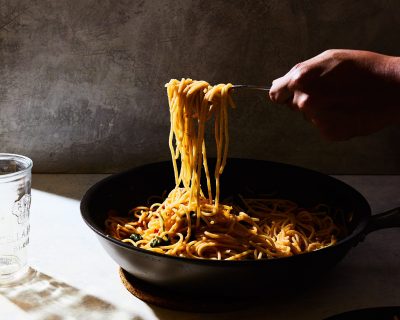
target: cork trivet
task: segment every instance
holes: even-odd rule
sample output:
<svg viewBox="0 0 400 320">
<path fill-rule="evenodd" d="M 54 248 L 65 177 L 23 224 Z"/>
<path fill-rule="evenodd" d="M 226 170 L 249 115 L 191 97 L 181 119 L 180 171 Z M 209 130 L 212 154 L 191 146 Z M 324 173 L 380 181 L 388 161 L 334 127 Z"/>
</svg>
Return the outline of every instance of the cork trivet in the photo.
<svg viewBox="0 0 400 320">
<path fill-rule="evenodd" d="M 137 278 L 120 268 L 119 273 L 122 282 L 128 291 L 136 297 L 145 302 L 160 307 L 176 310 L 191 312 L 223 312 L 240 309 L 250 305 L 252 301 L 241 298 L 242 299 L 224 299 L 213 297 L 210 298 L 202 296 L 197 296 L 189 294 L 183 294 L 168 290 L 164 288 L 155 286 Z"/>
</svg>

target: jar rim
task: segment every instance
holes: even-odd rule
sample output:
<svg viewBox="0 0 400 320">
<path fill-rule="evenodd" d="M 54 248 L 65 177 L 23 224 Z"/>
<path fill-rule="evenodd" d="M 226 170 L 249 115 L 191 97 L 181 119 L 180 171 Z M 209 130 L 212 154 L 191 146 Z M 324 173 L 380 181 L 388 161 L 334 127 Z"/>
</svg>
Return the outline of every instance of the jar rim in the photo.
<svg viewBox="0 0 400 320">
<path fill-rule="evenodd" d="M 7 153 L 0 153 L 0 161 L 3 160 L 12 160 L 21 165 L 21 169 L 17 171 L 13 172 L 0 174 L 0 182 L 4 182 L 5 180 L 9 181 L 8 180 L 19 177 L 24 176 L 30 173 L 33 166 L 33 161 L 29 158 L 25 156 L 17 154 Z"/>
</svg>

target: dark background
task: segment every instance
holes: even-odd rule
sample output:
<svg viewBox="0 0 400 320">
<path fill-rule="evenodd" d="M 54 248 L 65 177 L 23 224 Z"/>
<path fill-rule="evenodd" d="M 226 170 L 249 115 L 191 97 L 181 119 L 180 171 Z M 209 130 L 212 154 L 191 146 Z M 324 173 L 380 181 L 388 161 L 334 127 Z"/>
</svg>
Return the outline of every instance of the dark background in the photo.
<svg viewBox="0 0 400 320">
<path fill-rule="evenodd" d="M 0 151 L 25 154 L 33 159 L 35 172 L 114 172 L 147 162 L 169 159 L 168 140 L 169 121 L 167 100 L 164 85 L 171 78 L 188 77 L 210 81 L 269 85 L 273 79 L 282 75 L 295 64 L 330 48 L 348 48 L 372 50 L 391 55 L 400 55 L 400 4 L 398 0 L 319 1 L 201 0 L 147 1 L 87 0 L 44 0 L 36 1 L 2 0 L 0 6 Z M 298 114 L 284 107 L 274 105 L 262 94 L 247 92 L 236 96 L 238 108 L 230 113 L 230 156 L 273 160 L 300 165 L 333 174 L 354 173 L 370 174 L 387 173 L 400 173 L 400 127 L 392 127 L 367 137 L 356 138 L 346 142 L 327 142 Z"/>
</svg>

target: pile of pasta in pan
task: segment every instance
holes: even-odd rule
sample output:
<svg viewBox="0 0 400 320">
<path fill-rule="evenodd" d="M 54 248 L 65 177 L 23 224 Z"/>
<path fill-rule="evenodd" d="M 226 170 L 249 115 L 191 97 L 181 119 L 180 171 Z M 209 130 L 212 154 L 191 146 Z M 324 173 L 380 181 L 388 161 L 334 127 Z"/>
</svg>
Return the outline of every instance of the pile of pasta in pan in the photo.
<svg viewBox="0 0 400 320">
<path fill-rule="evenodd" d="M 213 86 L 206 82 L 189 79 L 173 80 L 166 84 L 168 96 L 171 125 L 169 141 L 175 180 L 175 188 L 163 199 L 148 206 L 139 206 L 134 208 L 124 217 L 111 211 L 106 222 L 106 230 L 109 235 L 124 242 L 140 248 L 170 255 L 192 258 L 225 260 L 266 259 L 290 256 L 320 249 L 336 243 L 340 229 L 328 213 L 329 208 L 323 205 L 306 209 L 289 200 L 257 197 L 253 198 L 240 197 L 238 202 L 220 203 L 220 179 L 227 161 L 229 140 L 228 123 L 228 109 L 235 106 L 231 96 L 232 84 L 220 84 Z M 205 133 L 207 121 L 212 123 L 214 132 L 216 148 L 216 168 L 210 172 L 207 160 Z M 201 185 L 202 174 L 205 174 L 205 186 Z"/>
</svg>

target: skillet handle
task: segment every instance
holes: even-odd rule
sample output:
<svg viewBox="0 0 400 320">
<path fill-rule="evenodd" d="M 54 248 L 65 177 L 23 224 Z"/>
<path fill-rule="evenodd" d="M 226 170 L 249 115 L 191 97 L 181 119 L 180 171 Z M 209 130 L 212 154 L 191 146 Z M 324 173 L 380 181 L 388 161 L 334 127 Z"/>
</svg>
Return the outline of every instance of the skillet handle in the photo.
<svg viewBox="0 0 400 320">
<path fill-rule="evenodd" d="M 398 207 L 376 215 L 371 216 L 371 218 L 366 228 L 366 234 L 381 229 L 387 228 L 400 227 L 400 207 Z"/>
</svg>

